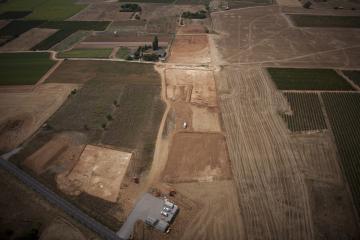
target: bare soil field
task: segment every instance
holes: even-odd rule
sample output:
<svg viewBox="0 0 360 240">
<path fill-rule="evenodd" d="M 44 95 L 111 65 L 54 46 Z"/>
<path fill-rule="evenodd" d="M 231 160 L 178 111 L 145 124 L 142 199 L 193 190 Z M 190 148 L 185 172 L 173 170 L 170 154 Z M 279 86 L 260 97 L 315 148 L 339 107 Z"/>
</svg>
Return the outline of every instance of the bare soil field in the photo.
<svg viewBox="0 0 360 240">
<path fill-rule="evenodd" d="M 57 29 L 36 28 L 32 28 L 32 29 L 22 34 L 18 37 L 1 47 L 0 46 L 0 51 L 23 51 L 30 50 L 31 48 L 39 43 L 54 33 L 58 31 Z"/>
<path fill-rule="evenodd" d="M 276 1 L 279 6 L 294 7 L 302 7 L 302 6 L 301 2 L 300 2 L 296 0 L 276 0 Z"/>
<path fill-rule="evenodd" d="M 349 208 L 351 204 L 348 195 L 342 195 L 343 199 L 334 204 L 339 192 L 332 190 L 336 188 L 346 192 L 346 186 L 341 175 L 336 147 L 330 133 L 305 134 L 301 137 L 292 135 L 278 113 L 287 111 L 289 107 L 283 95 L 277 91 L 275 86 L 259 66 L 244 66 L 235 68 L 227 67 L 219 73 L 216 77 L 221 94 L 220 103 L 224 125 L 227 135 L 227 140 L 234 179 L 237 189 L 241 209 L 248 239 L 313 239 L 317 236 L 324 236 L 328 239 L 338 239 L 339 235 L 357 238 L 359 234 L 354 214 Z M 312 200 L 318 196 L 324 199 L 326 207 L 313 209 Z M 330 188 L 313 188 L 310 192 L 307 182 L 310 178 L 315 184 L 326 183 Z M 319 216 L 333 216 L 333 220 L 324 222 Z M 346 219 L 350 225 L 346 226 L 334 219 Z M 334 216 L 333 211 L 339 216 Z"/>
<path fill-rule="evenodd" d="M 184 24 L 186 25 L 180 27 L 177 32 L 178 36 L 180 34 L 197 34 L 206 33 L 206 27 L 200 22 L 191 22 L 187 24 Z"/>
<path fill-rule="evenodd" d="M 231 177 L 231 172 L 226 147 L 225 138 L 220 134 L 197 133 L 179 133 L 175 134 L 170 147 L 170 150 L 167 164 L 163 173 L 163 181 L 168 182 L 176 182 L 211 181 L 223 179 L 227 179 Z"/>
<path fill-rule="evenodd" d="M 9 23 L 9 21 L 5 20 L 0 20 L 0 29 Z"/>
<path fill-rule="evenodd" d="M 165 73 L 166 75 L 166 91 L 168 99 L 174 101 L 180 100 L 184 101 L 189 102 L 195 105 L 213 107 L 217 106 L 217 101 L 215 85 L 214 77 L 212 71 L 205 70 L 183 69 L 179 68 L 175 69 L 168 68 Z"/>
<path fill-rule="evenodd" d="M 58 184 L 59 189 L 68 194 L 73 195 L 78 195 L 83 191 L 93 196 L 112 202 L 116 202 L 120 190 L 120 186 L 128 167 L 131 157 L 131 153 L 124 152 L 108 148 L 91 145 L 87 145 L 82 153 L 81 152 L 80 158 L 75 167 L 69 172 L 58 175 L 56 179 Z"/>
<path fill-rule="evenodd" d="M 78 85 L 70 84 L 66 85 L 62 84 L 43 84 L 34 89 L 32 92 L 18 93 L 0 93 L 0 111 L 1 115 L 0 120 L 1 129 L 0 134 L 0 151 L 6 151 L 11 150 L 20 144 L 33 134 L 63 103 L 73 89 L 78 87 Z"/>
<path fill-rule="evenodd" d="M 286 63 L 310 65 L 315 66 L 319 64 L 330 66 L 334 66 L 353 67 L 360 66 L 359 57 L 359 51 L 360 29 L 325 28 L 320 31 L 316 28 L 299 28 L 293 27 L 287 18 L 282 13 L 280 7 L 262 7 L 234 10 L 230 12 L 212 14 L 214 26 L 214 30 L 221 35 L 215 38 L 215 44 L 221 53 L 221 57 L 217 59 L 219 63 L 241 64 L 246 63 L 270 63 L 274 64 L 279 63 Z"/>
<path fill-rule="evenodd" d="M 69 19 L 69 20 L 84 21 L 117 21 L 128 20 L 134 14 L 131 12 L 120 12 L 120 4 L 116 2 L 102 2 L 98 3 L 93 3 L 89 5 L 84 9 L 80 12 L 70 18 Z"/>
<path fill-rule="evenodd" d="M 221 129 L 219 117 L 219 110 L 216 108 L 206 108 L 195 106 L 191 106 L 192 116 L 192 127 L 194 131 L 199 132 L 221 132 Z"/>
<path fill-rule="evenodd" d="M 140 32 L 145 32 L 146 28 L 146 21 L 140 20 L 141 21 L 135 20 L 127 20 L 123 21 L 114 21 L 108 26 L 107 31 L 112 32 L 135 32 L 133 33 Z"/>
<path fill-rule="evenodd" d="M 174 43 L 172 44 L 170 56 L 168 60 L 171 63 L 195 63 L 199 64 L 204 63 L 210 63 L 210 55 L 209 44 L 207 35 L 177 35 L 175 38 Z"/>
</svg>

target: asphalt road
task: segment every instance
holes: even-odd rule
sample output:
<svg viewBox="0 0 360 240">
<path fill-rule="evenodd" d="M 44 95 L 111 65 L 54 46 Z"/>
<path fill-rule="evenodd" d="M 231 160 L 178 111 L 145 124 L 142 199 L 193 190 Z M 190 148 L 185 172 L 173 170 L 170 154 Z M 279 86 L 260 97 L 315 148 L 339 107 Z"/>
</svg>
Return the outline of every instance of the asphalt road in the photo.
<svg viewBox="0 0 360 240">
<path fill-rule="evenodd" d="M 111 230 L 83 212 L 72 204 L 50 190 L 42 184 L 12 163 L 0 157 L 0 166 L 9 172 L 14 175 L 26 185 L 34 190 L 51 203 L 55 205 L 61 209 L 76 220 L 96 233 L 103 238 L 107 240 L 123 240 L 117 236 L 115 232 L 111 231 Z"/>
</svg>

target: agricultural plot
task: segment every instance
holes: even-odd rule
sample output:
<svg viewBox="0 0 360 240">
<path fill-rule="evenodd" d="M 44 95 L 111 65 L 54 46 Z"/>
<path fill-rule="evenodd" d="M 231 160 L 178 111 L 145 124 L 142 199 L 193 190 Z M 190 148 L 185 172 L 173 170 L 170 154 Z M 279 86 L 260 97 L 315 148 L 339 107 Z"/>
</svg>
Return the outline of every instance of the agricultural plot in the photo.
<svg viewBox="0 0 360 240">
<path fill-rule="evenodd" d="M 49 53 L 0 53 L 0 85 L 33 85 L 56 63 L 48 58 L 50 57 Z"/>
<path fill-rule="evenodd" d="M 360 71 L 356 70 L 346 70 L 348 71 L 343 70 L 342 72 L 353 82 L 358 86 L 360 87 Z"/>
<path fill-rule="evenodd" d="M 293 132 L 297 132 L 317 130 L 321 130 L 327 128 L 325 120 L 322 111 L 320 101 L 316 93 L 284 93 L 291 107 L 291 113 L 285 113 L 281 114 L 287 124 L 289 129 Z"/>
<path fill-rule="evenodd" d="M 0 14 L 0 19 L 16 19 L 23 18 L 31 13 L 31 11 L 10 11 L 6 12 Z"/>
<path fill-rule="evenodd" d="M 231 0 L 227 2 L 229 3 L 228 4 L 231 9 L 242 8 L 249 7 L 264 6 L 273 4 L 273 1 L 271 0 L 249 0 L 243 1 L 235 0 Z"/>
<path fill-rule="evenodd" d="M 44 22 L 42 21 L 24 21 L 16 20 L 11 22 L 4 27 L 0 29 L 0 46 L 5 44 L 5 43 L 10 41 L 29 30 L 38 26 L 42 24 Z"/>
<path fill-rule="evenodd" d="M 317 15 L 295 14 L 291 14 L 287 16 L 289 16 L 291 20 L 296 26 L 301 27 L 313 27 L 332 28 L 330 27 L 336 28 L 334 27 L 341 28 L 359 28 L 360 26 L 360 17 L 358 16 L 329 16 Z"/>
<path fill-rule="evenodd" d="M 59 31 L 52 35 L 33 47 L 33 50 L 46 50 L 68 37 L 77 31 L 82 30 L 88 30 L 103 31 L 108 26 L 110 22 L 102 21 L 65 21 L 50 21 L 39 26 L 42 28 L 60 29 Z"/>
<path fill-rule="evenodd" d="M 360 180 L 359 176 L 360 172 L 360 150 L 359 146 L 360 138 L 360 129 L 359 125 L 360 111 L 360 94 L 354 93 L 323 93 L 322 96 L 336 142 L 337 148 L 341 158 L 341 165 L 350 187 L 355 205 L 360 214 Z"/>
<path fill-rule="evenodd" d="M 73 49 L 68 51 L 62 52 L 61 51 L 58 55 L 59 58 L 109 58 L 110 55 L 112 51 L 112 49 L 104 48 L 106 49 Z"/>
<path fill-rule="evenodd" d="M 267 70 L 270 75 L 272 79 L 280 90 L 341 90 L 345 91 L 348 90 L 353 90 L 352 86 L 343 78 L 332 69 L 314 69 L 292 68 L 268 68 Z"/>
<path fill-rule="evenodd" d="M 81 30 L 75 32 L 63 40 L 59 43 L 52 47 L 51 50 L 58 51 L 64 51 L 69 49 L 78 42 L 87 37 L 92 32 L 88 31 Z"/>
<path fill-rule="evenodd" d="M 125 47 L 120 47 L 116 53 L 116 58 L 122 59 L 126 59 L 128 56 L 130 52 L 130 49 Z"/>
</svg>

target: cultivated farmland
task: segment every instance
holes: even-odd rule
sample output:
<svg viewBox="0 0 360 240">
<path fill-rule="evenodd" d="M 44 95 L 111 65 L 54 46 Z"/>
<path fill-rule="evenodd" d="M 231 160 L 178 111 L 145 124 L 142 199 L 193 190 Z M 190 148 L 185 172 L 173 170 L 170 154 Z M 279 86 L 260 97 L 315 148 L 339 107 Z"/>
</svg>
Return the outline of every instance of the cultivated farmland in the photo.
<svg viewBox="0 0 360 240">
<path fill-rule="evenodd" d="M 272 79 L 280 90 L 354 90 L 349 83 L 332 69 L 314 69 L 292 68 L 267 68 L 268 71 Z"/>
<path fill-rule="evenodd" d="M 30 14 L 32 12 L 30 11 L 7 11 L 9 12 L 5 12 L 1 14 L 0 15 L 0 19 L 17 19 L 22 18 Z"/>
<path fill-rule="evenodd" d="M 330 27 L 355 28 L 359 28 L 360 26 L 360 17 L 358 16 L 324 16 L 320 15 L 316 16 L 316 15 L 294 14 L 290 14 L 292 15 L 288 15 L 295 25 L 299 27 Z"/>
<path fill-rule="evenodd" d="M 291 113 L 285 113 L 281 115 L 287 123 L 289 129 L 293 132 L 307 131 L 316 130 L 321 130 L 327 128 L 324 117 L 322 111 L 320 102 L 317 93 L 284 93 L 291 107 Z"/>
<path fill-rule="evenodd" d="M 40 27 L 43 28 L 60 29 L 59 31 L 44 40 L 35 46 L 34 45 L 33 50 L 46 50 L 50 48 L 61 41 L 77 31 L 82 30 L 93 30 L 100 31 L 105 30 L 105 29 L 108 25 L 110 22 L 103 21 L 99 22 L 93 21 L 85 21 L 87 22 L 81 21 L 50 21 L 41 25 Z"/>
<path fill-rule="evenodd" d="M 42 24 L 44 22 L 42 21 L 24 21 L 16 20 L 11 22 L 4 27 L 0 29 L 0 46 L 5 44 L 6 42 L 10 41 L 25 32 L 29 30 Z"/>
<path fill-rule="evenodd" d="M 49 53 L 0 53 L 0 85 L 30 85 L 34 84 L 53 66 L 55 62 L 49 59 Z M 21 69 L 21 71 L 18 70 Z"/>
<path fill-rule="evenodd" d="M 353 82 L 358 86 L 360 87 L 360 71 L 352 70 L 354 71 L 346 70 L 348 71 L 343 70 L 342 72 Z"/>
<path fill-rule="evenodd" d="M 108 49 L 106 48 L 104 49 L 74 49 L 67 51 L 59 53 L 58 56 L 60 58 L 109 58 L 110 55 L 112 51 L 112 49 Z"/>
<path fill-rule="evenodd" d="M 338 93 L 323 93 L 322 96 L 335 138 L 338 150 L 341 158 L 342 168 L 348 181 L 352 194 L 355 205 L 360 214 L 360 181 L 359 177 L 360 171 L 360 150 L 359 146 L 360 138 L 360 130 L 359 126 L 360 112 L 360 94 L 356 93 L 350 93 L 346 94 Z"/>
</svg>

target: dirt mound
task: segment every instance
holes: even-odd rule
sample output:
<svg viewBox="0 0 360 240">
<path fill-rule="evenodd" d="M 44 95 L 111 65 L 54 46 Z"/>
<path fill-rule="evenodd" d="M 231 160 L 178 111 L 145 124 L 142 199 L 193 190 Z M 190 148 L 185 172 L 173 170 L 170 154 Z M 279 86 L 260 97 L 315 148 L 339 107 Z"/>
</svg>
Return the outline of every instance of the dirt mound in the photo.
<svg viewBox="0 0 360 240">
<path fill-rule="evenodd" d="M 111 202 L 116 202 L 120 190 L 120 186 L 128 167 L 132 153 L 123 152 L 116 150 L 99 146 L 87 145 L 82 153 L 78 162 L 74 168 L 68 173 L 59 174 L 56 179 L 59 188 L 66 193 L 70 195 L 78 195 L 82 192 L 85 192 L 96 197 L 98 197 Z"/>
<path fill-rule="evenodd" d="M 170 149 L 169 157 L 163 175 L 163 180 L 166 182 L 181 182 L 204 181 L 210 181 L 222 179 L 228 179 L 231 177 L 231 173 L 226 146 L 225 138 L 221 134 L 201 133 L 177 133 L 174 137 Z"/>
<path fill-rule="evenodd" d="M 34 153 L 27 158 L 25 160 L 23 164 L 34 171 L 38 174 L 40 174 L 48 170 L 52 170 L 52 171 L 57 173 L 61 172 L 68 171 L 76 164 L 80 155 L 84 148 L 87 139 L 85 135 L 81 133 L 75 132 L 65 132 L 67 133 L 56 134 L 53 138 Z"/>
<path fill-rule="evenodd" d="M 16 147 L 19 142 L 20 141 L 25 137 L 30 130 L 33 124 L 34 120 L 31 114 L 27 113 L 22 113 L 24 114 L 19 114 L 15 116 L 7 118 L 7 119 L 1 122 L 0 127 L 0 150 L 7 151 L 8 151 Z"/>
</svg>

